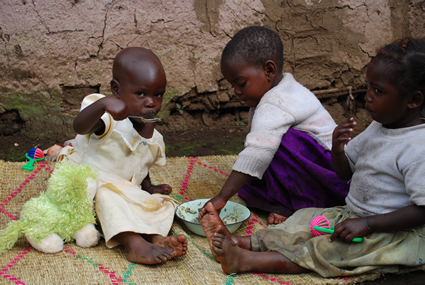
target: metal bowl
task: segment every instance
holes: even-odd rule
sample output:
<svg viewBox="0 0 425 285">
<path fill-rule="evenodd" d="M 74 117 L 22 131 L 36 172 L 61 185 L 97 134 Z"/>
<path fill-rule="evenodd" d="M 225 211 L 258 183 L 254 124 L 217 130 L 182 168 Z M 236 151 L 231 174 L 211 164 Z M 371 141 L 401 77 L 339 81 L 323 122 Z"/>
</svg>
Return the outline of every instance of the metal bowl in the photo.
<svg viewBox="0 0 425 285">
<path fill-rule="evenodd" d="M 201 236 L 206 236 L 201 225 L 198 217 L 200 211 L 206 202 L 211 199 L 198 199 L 196 200 L 188 201 L 178 206 L 176 210 L 176 214 L 192 232 Z M 232 233 L 238 229 L 243 222 L 247 220 L 250 216 L 250 210 L 246 207 L 238 203 L 228 201 L 225 207 L 220 211 L 220 217 L 225 224 L 228 230 Z"/>
</svg>

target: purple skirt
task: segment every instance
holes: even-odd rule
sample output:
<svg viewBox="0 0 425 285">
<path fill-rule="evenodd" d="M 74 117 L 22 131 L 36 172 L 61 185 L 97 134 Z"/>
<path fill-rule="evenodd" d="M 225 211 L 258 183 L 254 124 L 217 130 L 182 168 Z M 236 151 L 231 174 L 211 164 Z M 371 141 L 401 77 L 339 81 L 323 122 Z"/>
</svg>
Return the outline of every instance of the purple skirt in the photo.
<svg viewBox="0 0 425 285">
<path fill-rule="evenodd" d="M 316 140 L 306 133 L 290 128 L 283 137 L 280 145 L 271 163 L 265 172 L 261 180 L 254 177 L 245 184 L 237 194 L 246 201 L 248 207 L 260 209 L 270 213 L 276 213 L 288 217 L 293 214 L 296 210 L 304 208 L 313 207 L 324 208 L 341 205 L 345 205 L 345 197 L 347 196 L 349 188 L 349 181 L 339 179 L 333 169 L 331 159 L 331 152 L 316 142 Z"/>
</svg>

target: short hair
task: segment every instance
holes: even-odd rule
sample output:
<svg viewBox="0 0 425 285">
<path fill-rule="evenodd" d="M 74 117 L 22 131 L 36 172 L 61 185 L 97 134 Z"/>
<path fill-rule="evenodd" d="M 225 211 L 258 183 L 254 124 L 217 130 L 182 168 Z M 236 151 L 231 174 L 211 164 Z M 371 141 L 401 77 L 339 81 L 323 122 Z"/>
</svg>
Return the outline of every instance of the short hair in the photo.
<svg viewBox="0 0 425 285">
<path fill-rule="evenodd" d="M 283 70 L 283 51 L 284 49 L 282 41 L 278 34 L 274 31 L 265 27 L 259 26 L 250 26 L 238 31 L 225 47 L 222 53 L 222 57 L 221 61 L 242 60 L 249 64 L 253 64 L 259 67 L 264 65 L 267 60 L 272 60 L 276 63 L 279 70 Z"/>
<path fill-rule="evenodd" d="M 420 91 L 425 95 L 425 38 L 419 38 L 405 37 L 378 49 L 374 59 L 380 59 L 390 64 L 390 72 L 391 74 L 389 80 L 391 80 L 397 88 L 401 88 L 401 91 L 413 92 Z"/>
<path fill-rule="evenodd" d="M 116 56 L 113 62 L 112 70 L 113 78 L 119 81 L 123 78 L 127 77 L 128 72 L 133 72 L 133 64 L 145 63 L 145 64 L 149 62 L 157 64 L 162 70 L 165 76 L 162 64 L 160 60 L 157 55 L 150 50 L 142 47 L 128 47 L 121 50 Z"/>
</svg>

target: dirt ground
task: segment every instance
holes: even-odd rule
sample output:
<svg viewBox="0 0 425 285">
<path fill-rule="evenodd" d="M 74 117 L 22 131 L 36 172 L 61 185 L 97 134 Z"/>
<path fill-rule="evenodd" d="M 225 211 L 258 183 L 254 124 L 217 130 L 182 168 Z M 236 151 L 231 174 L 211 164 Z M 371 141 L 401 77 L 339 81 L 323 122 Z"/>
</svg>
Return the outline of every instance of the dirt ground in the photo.
<svg viewBox="0 0 425 285">
<path fill-rule="evenodd" d="M 240 126 L 236 127 L 230 123 L 229 125 L 216 129 L 206 129 L 201 128 L 188 130 L 183 132 L 162 132 L 166 146 L 166 154 L 168 157 L 187 156 L 225 155 L 238 154 L 243 148 L 244 141 L 247 133 L 246 126 Z M 46 140 L 39 139 L 35 141 L 24 136 L 19 132 L 9 136 L 0 136 L 1 143 L 0 146 L 0 160 L 9 161 L 26 161 L 25 155 L 32 147 L 38 147 L 43 150 L 57 143 L 64 143 L 65 141 L 73 138 L 74 134 L 70 134 L 69 137 L 58 138 L 53 138 Z"/>
<path fill-rule="evenodd" d="M 159 132 L 163 135 L 166 147 L 166 155 L 170 157 L 183 156 L 229 155 L 234 154 L 238 154 L 243 148 L 244 141 L 248 131 L 248 109 L 242 109 L 235 112 L 226 111 L 213 120 L 209 119 L 206 126 L 206 119 L 195 113 L 191 114 L 186 112 L 181 115 L 178 113 L 173 114 L 165 123 L 158 123 L 157 128 Z M 65 137 L 57 137 L 30 139 L 23 134 L 22 131 L 11 131 L 9 135 L 1 134 L 0 155 L 0 160 L 11 161 L 26 161 L 25 153 L 34 147 L 38 147 L 44 150 L 55 144 L 61 144 L 75 136 L 74 132 Z M 336 122 L 339 123 L 349 117 L 354 116 L 358 124 L 355 129 L 354 136 L 363 131 L 369 124 L 371 120 L 369 115 L 362 107 L 355 107 L 349 112 L 344 101 L 340 102 L 334 100 L 334 102 L 328 102 L 324 105 Z M 176 126 L 184 131 L 173 131 L 170 125 Z M 355 103 L 361 105 L 360 100 Z M 10 121 L 11 125 L 16 121 Z"/>
<path fill-rule="evenodd" d="M 425 283 L 425 271 L 421 270 L 417 271 L 415 271 L 410 273 L 397 275 L 398 274 L 388 274 L 383 277 L 380 278 L 373 281 L 370 281 L 364 282 L 361 284 L 368 285 L 375 285 L 379 284 L 390 285 L 421 285 Z"/>
</svg>

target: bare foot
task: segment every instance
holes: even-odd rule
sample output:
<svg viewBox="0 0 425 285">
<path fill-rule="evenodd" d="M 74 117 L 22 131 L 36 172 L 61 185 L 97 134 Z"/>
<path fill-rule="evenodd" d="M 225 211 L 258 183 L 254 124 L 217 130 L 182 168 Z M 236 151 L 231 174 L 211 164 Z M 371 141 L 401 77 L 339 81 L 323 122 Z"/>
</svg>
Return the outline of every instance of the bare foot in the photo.
<svg viewBox="0 0 425 285">
<path fill-rule="evenodd" d="M 152 243 L 159 246 L 173 250 L 170 258 L 174 258 L 182 256 L 186 254 L 187 249 L 188 245 L 188 241 L 184 235 L 176 235 L 164 237 L 159 235 L 152 237 Z"/>
<path fill-rule="evenodd" d="M 207 214 L 208 214 L 208 212 L 206 208 L 206 206 L 205 206 L 200 210 L 199 215 L 199 219 L 202 220 L 203 216 Z"/>
<path fill-rule="evenodd" d="M 248 271 L 253 272 L 289 273 L 296 273 L 307 272 L 305 269 L 293 263 L 280 253 L 271 251 L 263 252 L 254 252 L 247 248 L 240 247 L 234 238 L 244 238 L 244 240 L 251 239 L 248 237 L 238 237 L 233 235 L 228 231 L 211 203 L 207 203 L 205 207 L 206 211 L 202 217 L 201 222 L 215 260 L 221 263 L 222 269 L 226 274 L 229 274 Z"/>
<path fill-rule="evenodd" d="M 286 216 L 280 215 L 276 213 L 270 213 L 267 220 L 268 220 L 268 224 L 278 224 L 282 223 L 287 220 L 287 218 Z"/>
<path fill-rule="evenodd" d="M 243 265 L 243 262 L 249 251 L 238 247 L 236 243 L 232 241 L 231 237 L 228 236 L 226 232 L 221 225 L 217 225 L 217 230 L 212 237 L 212 245 L 211 249 L 213 253 L 215 260 L 221 264 L 222 269 L 224 273 L 229 274 L 241 272 L 246 270 Z"/>
<path fill-rule="evenodd" d="M 278 252 L 271 251 L 261 252 L 254 252 L 238 247 L 227 234 L 220 224 L 217 228 L 217 232 L 212 236 L 212 250 L 217 261 L 221 263 L 222 270 L 227 274 L 242 272 L 257 272 L 280 273 L 290 273 L 292 274 L 308 272 L 309 271 L 294 263 Z"/>
<path fill-rule="evenodd" d="M 224 224 L 220 218 L 218 212 L 214 209 L 213 204 L 209 202 L 201 211 L 200 216 L 201 220 L 200 221 L 208 241 L 213 255 L 216 260 L 218 261 L 212 249 L 213 244 L 212 243 L 212 239 L 215 234 L 218 230 L 218 226 L 222 226 L 223 231 L 226 228 Z"/>
<path fill-rule="evenodd" d="M 217 227 L 220 226 L 232 240 L 236 245 L 242 248 L 249 250 L 251 249 L 251 241 L 249 236 L 236 236 L 229 232 L 220 218 L 218 213 L 213 206 L 212 203 L 206 203 L 208 204 L 202 209 L 205 210 L 200 217 L 202 217 L 200 221 L 207 238 L 209 242 L 210 248 L 212 248 L 212 237 L 217 231 Z M 212 253 L 214 257 L 214 252 L 212 252 Z"/>
<path fill-rule="evenodd" d="M 132 232 L 124 232 L 115 236 L 115 238 L 118 242 L 124 246 L 127 252 L 126 255 L 127 259 L 131 262 L 143 264 L 156 264 L 167 261 L 172 258 L 173 254 L 173 249 L 156 245 L 147 241 L 140 235 L 136 233 Z"/>
</svg>

